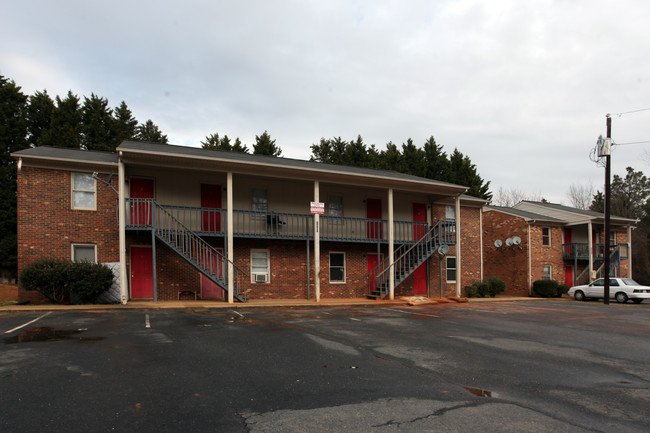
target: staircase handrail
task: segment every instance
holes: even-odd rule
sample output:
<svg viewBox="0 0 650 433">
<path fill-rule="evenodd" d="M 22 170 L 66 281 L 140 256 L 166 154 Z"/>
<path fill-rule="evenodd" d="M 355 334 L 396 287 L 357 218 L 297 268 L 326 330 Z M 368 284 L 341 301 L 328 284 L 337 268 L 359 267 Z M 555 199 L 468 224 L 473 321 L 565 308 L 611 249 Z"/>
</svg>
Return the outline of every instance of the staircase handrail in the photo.
<svg viewBox="0 0 650 433">
<path fill-rule="evenodd" d="M 213 257 L 217 258 L 217 270 L 220 264 L 231 264 L 234 270 L 233 295 L 237 295 L 246 300 L 246 290 L 239 290 L 239 283 L 243 277 L 251 277 L 247 273 L 191 230 L 169 212 L 162 206 L 158 204 L 155 200 L 151 200 L 155 210 L 156 209 L 165 217 L 162 228 L 157 222 L 157 212 L 154 212 L 153 229 L 156 235 L 167 244 L 175 249 L 196 268 L 207 277 L 214 279 L 219 285 L 219 280 L 223 280 L 223 287 L 227 292 L 228 286 L 228 274 L 227 269 L 222 271 L 223 275 L 222 279 L 218 278 L 219 272 L 212 272 Z M 182 229 L 182 233 L 165 229 L 170 228 L 172 224 Z M 197 245 L 187 245 L 186 238 L 187 234 Z M 202 258 L 207 258 L 208 267 L 203 264 Z M 165 224 L 168 219 L 170 224 Z M 179 237 L 174 240 L 173 237 Z"/>
</svg>

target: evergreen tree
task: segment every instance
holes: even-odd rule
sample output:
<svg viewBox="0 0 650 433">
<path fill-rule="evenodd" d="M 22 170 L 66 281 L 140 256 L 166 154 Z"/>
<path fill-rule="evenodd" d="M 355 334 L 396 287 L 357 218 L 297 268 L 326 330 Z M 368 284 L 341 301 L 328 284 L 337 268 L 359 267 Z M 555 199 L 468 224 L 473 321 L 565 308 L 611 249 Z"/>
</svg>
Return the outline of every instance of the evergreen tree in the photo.
<svg viewBox="0 0 650 433">
<path fill-rule="evenodd" d="M 118 146 L 122 141 L 134 138 L 136 132 L 136 128 L 138 124 L 137 120 L 133 116 L 131 111 L 123 100 L 120 105 L 114 109 L 113 114 L 114 119 L 113 121 L 114 125 L 113 127 L 115 140 Z"/>
<path fill-rule="evenodd" d="M 424 151 L 416 146 L 410 137 L 405 144 L 402 144 L 402 164 L 404 173 L 425 178 L 427 173 L 426 161 Z"/>
<path fill-rule="evenodd" d="M 115 129 L 115 122 L 112 109 L 108 105 L 108 100 L 92 93 L 90 98 L 84 97 L 84 103 L 81 109 L 82 133 L 81 149 L 104 151 L 114 151 L 118 144 Z"/>
<path fill-rule="evenodd" d="M 258 155 L 281 156 L 282 150 L 275 144 L 276 140 L 272 140 L 270 136 L 266 130 L 262 135 L 256 137 L 256 142 L 253 146 L 253 153 Z"/>
<path fill-rule="evenodd" d="M 53 113 L 50 128 L 43 132 L 41 138 L 42 145 L 72 148 L 81 148 L 82 136 L 81 113 L 79 103 L 79 98 L 69 90 L 66 99 L 61 99 L 58 95 L 56 98 L 56 108 Z"/>
<path fill-rule="evenodd" d="M 17 265 L 17 224 L 16 201 L 16 163 L 10 154 L 28 147 L 27 136 L 27 97 L 21 92 L 21 88 L 12 81 L 0 75 L 0 147 L 1 151 L 0 158 L 0 268 L 15 270 Z"/>
<path fill-rule="evenodd" d="M 167 136 L 163 134 L 160 130 L 157 125 L 154 124 L 152 120 L 148 119 L 145 124 L 141 124 L 137 126 L 134 138 L 137 140 L 163 144 L 167 144 L 168 142 Z"/>
<path fill-rule="evenodd" d="M 29 97 L 29 102 L 27 110 L 28 132 L 29 136 L 28 141 L 33 146 L 38 146 L 42 145 L 42 138 L 45 132 L 50 129 L 52 121 L 53 114 L 56 108 L 54 102 L 45 89 L 42 93 L 38 91 L 33 95 Z"/>
<path fill-rule="evenodd" d="M 467 194 L 476 197 L 491 200 L 492 194 L 489 190 L 489 186 L 490 182 L 485 183 L 483 179 L 478 174 L 475 166 L 468 157 L 463 155 L 458 149 L 455 149 L 449 160 L 449 171 L 446 181 L 460 185 L 469 187 Z"/>
<path fill-rule="evenodd" d="M 433 136 L 431 136 L 424 144 L 423 149 L 425 164 L 425 173 L 423 177 L 444 181 L 448 178 L 449 164 L 449 160 L 442 146 L 438 146 Z"/>
<path fill-rule="evenodd" d="M 230 139 L 227 135 L 220 137 L 218 133 L 214 133 L 209 136 L 207 136 L 205 141 L 201 142 L 203 149 L 216 150 L 228 151 L 244 153 L 249 153 L 249 150 L 247 146 L 242 144 L 241 140 L 237 137 L 235 140 L 234 144 L 231 144 Z"/>
<path fill-rule="evenodd" d="M 391 142 L 386 144 L 386 149 L 379 154 L 379 163 L 377 168 L 388 170 L 391 170 L 399 172 L 403 172 L 402 155 L 397 146 Z"/>
<path fill-rule="evenodd" d="M 363 141 L 362 137 L 358 134 L 357 140 L 346 143 L 343 156 L 343 164 L 345 165 L 359 167 L 373 167 L 375 161 L 373 161 L 371 155 Z"/>
</svg>

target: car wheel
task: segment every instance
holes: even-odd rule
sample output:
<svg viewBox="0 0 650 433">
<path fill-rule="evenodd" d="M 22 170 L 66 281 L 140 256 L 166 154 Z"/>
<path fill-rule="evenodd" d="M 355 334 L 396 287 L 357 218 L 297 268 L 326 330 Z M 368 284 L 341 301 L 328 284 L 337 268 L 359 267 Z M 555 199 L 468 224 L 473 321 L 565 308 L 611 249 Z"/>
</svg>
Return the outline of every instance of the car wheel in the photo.
<svg viewBox="0 0 650 433">
<path fill-rule="evenodd" d="M 577 301 L 586 301 L 586 298 L 585 293 L 579 290 L 574 293 L 574 299 Z"/>
<path fill-rule="evenodd" d="M 639 304 L 644 300 L 642 299 L 632 299 L 632 300 L 635 304 Z"/>
<path fill-rule="evenodd" d="M 628 301 L 628 297 L 625 293 L 621 292 L 617 292 L 619 293 L 616 293 L 615 298 L 618 303 L 625 303 Z"/>
</svg>

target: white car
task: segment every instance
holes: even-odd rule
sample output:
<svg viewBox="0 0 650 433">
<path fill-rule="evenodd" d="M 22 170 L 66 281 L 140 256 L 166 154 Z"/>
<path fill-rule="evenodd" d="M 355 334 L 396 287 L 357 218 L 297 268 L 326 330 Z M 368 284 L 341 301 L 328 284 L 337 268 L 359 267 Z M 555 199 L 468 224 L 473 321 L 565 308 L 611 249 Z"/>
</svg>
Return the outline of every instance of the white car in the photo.
<svg viewBox="0 0 650 433">
<path fill-rule="evenodd" d="M 650 287 L 640 285 L 632 279 L 624 278 L 610 278 L 610 285 L 609 292 L 610 298 L 614 298 L 618 303 L 625 303 L 630 299 L 635 303 L 640 303 L 645 299 L 650 299 Z M 599 298 L 604 298 L 604 279 L 600 278 L 589 284 L 572 287 L 568 292 L 569 296 L 573 296 L 578 301 L 584 301 L 590 298 L 596 299 Z"/>
</svg>

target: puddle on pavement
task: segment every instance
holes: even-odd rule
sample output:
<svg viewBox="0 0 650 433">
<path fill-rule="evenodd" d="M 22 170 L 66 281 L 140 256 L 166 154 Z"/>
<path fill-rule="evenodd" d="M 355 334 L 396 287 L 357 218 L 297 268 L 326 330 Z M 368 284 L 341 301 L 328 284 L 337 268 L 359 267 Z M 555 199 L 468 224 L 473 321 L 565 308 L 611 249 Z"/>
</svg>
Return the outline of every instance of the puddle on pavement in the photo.
<svg viewBox="0 0 650 433">
<path fill-rule="evenodd" d="M 463 388 L 470 393 L 476 396 L 481 397 L 493 397 L 493 392 L 477 388 L 469 387 L 464 386 Z M 495 398 L 497 394 L 494 394 Z"/>
<path fill-rule="evenodd" d="M 70 340 L 82 342 L 91 341 L 98 341 L 103 339 L 105 337 L 82 337 L 77 335 L 85 331 L 85 329 L 63 330 L 56 329 L 49 327 L 35 327 L 26 330 L 13 337 L 4 338 L 4 344 L 11 344 L 33 342 L 60 341 L 65 340 Z"/>
</svg>

